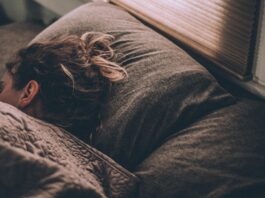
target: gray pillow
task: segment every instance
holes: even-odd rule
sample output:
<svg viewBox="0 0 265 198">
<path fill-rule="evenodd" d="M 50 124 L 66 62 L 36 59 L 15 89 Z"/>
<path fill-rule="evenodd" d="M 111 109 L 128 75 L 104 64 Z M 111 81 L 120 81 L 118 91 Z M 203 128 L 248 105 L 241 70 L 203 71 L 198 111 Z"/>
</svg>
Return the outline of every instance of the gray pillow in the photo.
<svg viewBox="0 0 265 198">
<path fill-rule="evenodd" d="M 138 198 L 145 198 L 164 197 L 168 198 L 185 197 L 209 197 L 236 198 L 247 197 L 258 198 L 265 197 L 265 153 L 264 134 L 265 102 L 261 101 L 245 99 L 241 98 L 236 104 L 216 111 L 206 116 L 179 132 L 169 138 L 155 151 L 138 166 L 134 172 L 141 180 L 139 187 L 139 194 Z"/>
<path fill-rule="evenodd" d="M 82 6 L 63 17 L 50 26 L 36 37 L 32 42 L 44 40 L 63 34 L 79 34 L 89 31 L 97 31 L 107 33 L 114 35 L 116 39 L 113 46 L 118 55 L 117 60 L 128 71 L 129 79 L 114 85 L 112 95 L 109 101 L 102 109 L 102 123 L 100 131 L 94 135 L 93 145 L 126 167 L 132 169 L 155 149 L 169 136 L 177 131 L 179 131 L 200 117 L 220 108 L 228 105 L 234 103 L 234 98 L 221 87 L 206 69 L 195 61 L 184 51 L 170 41 L 154 31 L 129 14 L 125 11 L 113 5 L 105 3 L 89 3 Z"/>
</svg>

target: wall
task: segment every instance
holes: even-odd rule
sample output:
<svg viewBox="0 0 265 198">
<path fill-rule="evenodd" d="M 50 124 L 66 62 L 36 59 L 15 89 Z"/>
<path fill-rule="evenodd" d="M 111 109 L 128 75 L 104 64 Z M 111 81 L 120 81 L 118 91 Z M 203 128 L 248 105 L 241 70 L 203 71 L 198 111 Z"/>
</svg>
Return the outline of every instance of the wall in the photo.
<svg viewBox="0 0 265 198">
<path fill-rule="evenodd" d="M 20 0 L 15 2 L 14 0 L 0 0 L 0 2 L 2 6 L 5 11 L 5 13 L 9 19 L 16 21 L 21 21 L 25 20 L 29 18 L 26 1 L 24 0 Z"/>
<path fill-rule="evenodd" d="M 85 0 L 52 0 L 34 0 L 44 7 L 48 9 L 61 16 L 65 14 L 71 10 L 85 3 Z M 87 3 L 90 0 L 86 0 Z"/>
<path fill-rule="evenodd" d="M 12 20 L 17 22 L 31 20 L 41 20 L 46 24 L 51 23 L 55 18 L 59 18 L 57 14 L 49 10 L 44 8 L 34 1 L 30 0 L 0 0 L 0 2 L 1 6 L 8 18 Z"/>
<path fill-rule="evenodd" d="M 255 94 L 261 96 L 264 100 L 265 98 L 265 0 L 261 0 L 260 13 L 260 19 L 257 36 L 257 41 L 255 53 L 254 63 L 252 72 L 253 74 L 253 80 L 248 82 L 241 82 L 235 81 L 235 83 L 244 88 Z"/>
<path fill-rule="evenodd" d="M 253 73 L 254 73 L 254 81 L 255 81 L 265 86 L 265 4 L 263 0 L 262 3 L 262 4 L 260 20 L 261 20 L 259 29 L 258 40 L 256 58 L 256 62 Z"/>
<path fill-rule="evenodd" d="M 34 19 L 43 19 L 46 24 L 48 24 L 54 20 L 54 18 L 58 18 L 58 16 L 61 16 L 65 14 L 75 8 L 85 3 L 93 1 L 108 1 L 106 0 L 0 0 L 0 3 L 10 19 L 14 21 L 24 21 Z"/>
</svg>

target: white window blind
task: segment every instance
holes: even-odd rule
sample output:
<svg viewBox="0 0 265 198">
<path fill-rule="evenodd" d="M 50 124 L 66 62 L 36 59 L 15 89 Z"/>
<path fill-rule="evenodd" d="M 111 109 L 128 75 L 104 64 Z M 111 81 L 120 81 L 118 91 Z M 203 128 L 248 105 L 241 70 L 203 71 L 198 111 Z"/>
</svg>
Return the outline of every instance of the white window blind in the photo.
<svg viewBox="0 0 265 198">
<path fill-rule="evenodd" d="M 211 61 L 217 66 L 228 72 L 233 74 L 241 79 L 249 79 L 251 75 L 251 71 L 252 63 L 259 6 L 259 0 L 112 0 L 112 2 L 126 9 L 138 17 L 163 31 L 197 52 Z"/>
</svg>

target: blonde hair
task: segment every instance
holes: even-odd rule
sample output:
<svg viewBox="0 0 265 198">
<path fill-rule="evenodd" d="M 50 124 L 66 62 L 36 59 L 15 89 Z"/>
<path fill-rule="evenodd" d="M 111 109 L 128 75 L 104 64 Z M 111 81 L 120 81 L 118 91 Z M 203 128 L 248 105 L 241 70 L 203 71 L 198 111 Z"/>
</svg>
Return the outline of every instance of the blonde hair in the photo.
<svg viewBox="0 0 265 198">
<path fill-rule="evenodd" d="M 128 77 L 127 71 L 115 62 L 115 54 L 111 46 L 114 37 L 108 34 L 96 32 L 87 32 L 80 36 L 72 35 L 58 37 L 48 41 L 38 43 L 34 43 L 27 47 L 20 50 L 15 60 L 6 64 L 7 68 L 13 76 L 15 89 L 21 89 L 31 80 L 35 80 L 39 83 L 40 87 L 39 97 L 43 105 L 44 116 L 40 118 L 67 129 L 71 132 L 83 139 L 89 138 L 91 132 L 95 132 L 100 123 L 100 113 L 101 107 L 107 100 L 109 96 L 112 83 L 120 81 Z"/>
<path fill-rule="evenodd" d="M 115 62 L 109 60 L 112 60 L 114 56 L 114 50 L 110 47 L 111 43 L 111 41 L 115 38 L 111 35 L 107 34 L 97 34 L 89 32 L 86 33 L 85 33 L 81 36 L 81 40 L 85 42 L 85 48 L 88 52 L 91 57 L 91 62 L 96 65 L 99 66 L 101 74 L 105 77 L 110 79 L 109 80 L 113 82 L 118 81 L 124 78 L 124 77 L 128 77 L 128 75 L 125 69 L 120 66 Z"/>
</svg>

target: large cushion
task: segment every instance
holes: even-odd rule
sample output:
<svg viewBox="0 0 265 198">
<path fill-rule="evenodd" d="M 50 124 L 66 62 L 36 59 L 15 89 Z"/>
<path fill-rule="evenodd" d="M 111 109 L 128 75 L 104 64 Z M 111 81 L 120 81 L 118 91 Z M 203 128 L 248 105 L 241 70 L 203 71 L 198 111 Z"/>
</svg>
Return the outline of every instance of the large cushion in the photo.
<svg viewBox="0 0 265 198">
<path fill-rule="evenodd" d="M 112 95 L 109 101 L 104 107 L 102 111 L 102 123 L 100 131 L 94 137 L 93 145 L 126 167 L 132 169 L 155 149 L 160 145 L 163 140 L 171 134 L 184 128 L 198 118 L 210 112 L 225 106 L 229 105 L 234 102 L 234 98 L 222 88 L 205 68 L 192 59 L 188 54 L 170 41 L 146 26 L 125 11 L 113 5 L 105 3 L 89 3 L 77 9 L 63 17 L 50 26 L 36 37 L 32 42 L 36 42 L 54 37 L 63 34 L 79 34 L 89 31 L 97 31 L 112 34 L 116 38 L 112 46 L 113 46 L 118 55 L 117 60 L 123 67 L 127 69 L 129 76 L 128 80 L 123 81 L 114 85 Z"/>
<path fill-rule="evenodd" d="M 140 177 L 142 182 L 140 185 L 139 198 L 156 198 L 165 197 L 169 198 L 182 197 L 212 197 L 239 198 L 246 197 L 260 198 L 265 197 L 265 126 L 264 122 L 265 114 L 265 102 L 246 99 L 241 99 L 237 104 L 218 110 L 208 115 L 194 123 L 190 126 L 174 134 L 170 137 L 142 163 L 136 169 L 135 174 Z"/>
</svg>

